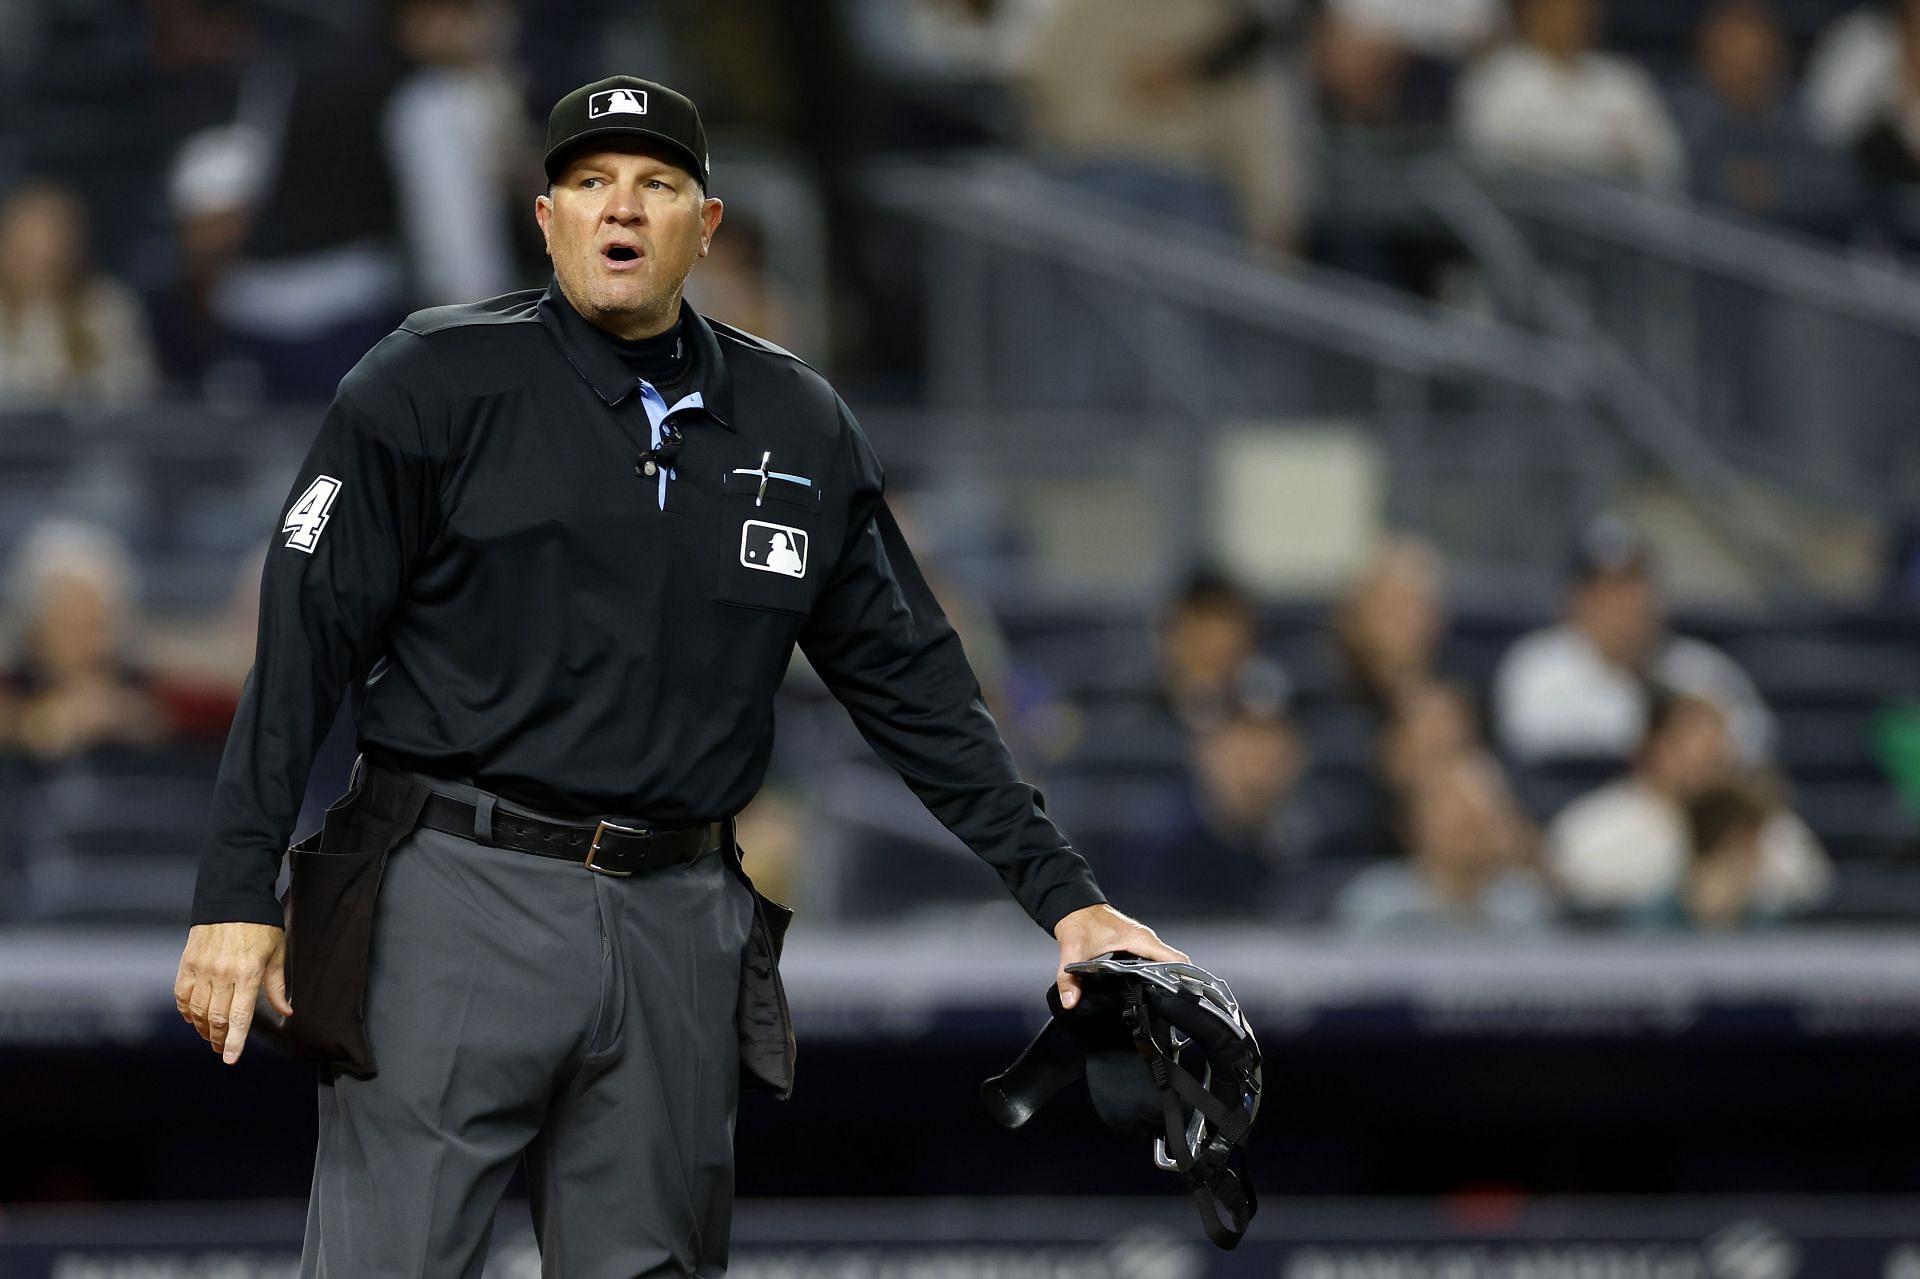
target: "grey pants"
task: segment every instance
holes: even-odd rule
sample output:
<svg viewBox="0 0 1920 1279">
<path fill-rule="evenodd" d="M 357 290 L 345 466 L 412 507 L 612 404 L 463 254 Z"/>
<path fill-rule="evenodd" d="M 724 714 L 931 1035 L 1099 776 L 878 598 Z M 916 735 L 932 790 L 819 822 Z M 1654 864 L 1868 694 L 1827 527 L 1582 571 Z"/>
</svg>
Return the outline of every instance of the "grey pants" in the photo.
<svg viewBox="0 0 1920 1279">
<path fill-rule="evenodd" d="M 483 1270 L 495 1209 L 517 1161 L 525 1160 L 544 1276 L 583 1279 L 724 1274 L 731 1218 L 738 1049 L 734 1021 L 741 955 L 753 916 L 750 892 L 719 854 L 653 874 L 614 879 L 570 863 L 419 829 L 390 854 L 376 916 L 365 1016 L 379 1074 L 367 1082 L 342 1076 L 319 1087 L 319 1137 L 301 1271 L 302 1279 L 477 1279 Z"/>
</svg>

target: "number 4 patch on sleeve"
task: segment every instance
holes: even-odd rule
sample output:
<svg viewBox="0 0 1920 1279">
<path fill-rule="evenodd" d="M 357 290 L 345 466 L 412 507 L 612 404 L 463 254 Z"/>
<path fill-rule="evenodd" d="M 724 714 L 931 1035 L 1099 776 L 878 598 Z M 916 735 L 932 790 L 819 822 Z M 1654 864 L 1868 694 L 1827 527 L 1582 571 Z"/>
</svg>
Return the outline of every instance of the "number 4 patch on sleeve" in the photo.
<svg viewBox="0 0 1920 1279">
<path fill-rule="evenodd" d="M 281 532 L 289 534 L 284 545 L 312 554 L 319 537 L 328 521 L 330 509 L 341 487 L 341 481 L 331 476 L 318 475 L 288 510 Z"/>
</svg>

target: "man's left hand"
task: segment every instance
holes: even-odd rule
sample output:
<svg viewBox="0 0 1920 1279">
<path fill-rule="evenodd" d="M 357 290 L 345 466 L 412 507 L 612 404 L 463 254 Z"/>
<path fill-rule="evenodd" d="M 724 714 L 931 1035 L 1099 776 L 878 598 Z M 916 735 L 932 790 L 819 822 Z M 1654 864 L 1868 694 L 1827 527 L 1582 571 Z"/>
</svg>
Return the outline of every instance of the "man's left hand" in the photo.
<svg viewBox="0 0 1920 1279">
<path fill-rule="evenodd" d="M 1089 959 L 1108 952 L 1123 951 L 1155 962 L 1188 962 L 1187 954 L 1164 944 L 1152 929 L 1103 903 L 1073 911 L 1057 922 L 1053 933 L 1060 946 L 1060 968 L 1055 978 L 1062 1006 L 1070 1008 L 1077 1004 L 1080 989 L 1078 977 L 1065 971 L 1067 964 Z"/>
</svg>

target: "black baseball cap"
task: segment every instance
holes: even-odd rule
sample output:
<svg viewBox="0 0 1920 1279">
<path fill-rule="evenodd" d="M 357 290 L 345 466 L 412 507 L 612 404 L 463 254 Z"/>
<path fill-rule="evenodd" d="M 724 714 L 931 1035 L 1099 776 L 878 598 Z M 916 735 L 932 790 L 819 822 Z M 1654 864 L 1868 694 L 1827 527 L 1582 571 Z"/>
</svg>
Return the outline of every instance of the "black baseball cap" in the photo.
<svg viewBox="0 0 1920 1279">
<path fill-rule="evenodd" d="M 558 100 L 550 113 L 546 134 L 545 171 L 550 181 L 556 179 L 570 151 L 588 140 L 610 136 L 630 136 L 651 139 L 670 148 L 706 189 L 711 175 L 707 138 L 697 107 L 687 96 L 660 84 L 631 76 L 613 76 L 579 87 Z"/>
</svg>

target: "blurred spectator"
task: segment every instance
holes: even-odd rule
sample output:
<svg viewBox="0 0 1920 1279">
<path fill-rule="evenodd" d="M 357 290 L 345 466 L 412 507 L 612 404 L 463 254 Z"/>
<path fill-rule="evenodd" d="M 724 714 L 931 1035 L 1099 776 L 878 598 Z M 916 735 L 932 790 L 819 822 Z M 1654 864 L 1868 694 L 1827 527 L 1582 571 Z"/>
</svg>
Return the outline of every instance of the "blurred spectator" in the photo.
<svg viewBox="0 0 1920 1279">
<path fill-rule="evenodd" d="M 1330 9 L 1315 27 L 1312 45 L 1315 98 L 1320 125 L 1331 131 L 1348 134 L 1395 128 L 1405 123 L 1403 98 L 1410 60 L 1407 50 L 1386 31 Z"/>
<path fill-rule="evenodd" d="M 1252 601 L 1234 582 L 1215 571 L 1202 569 L 1190 577 L 1173 600 L 1163 620 L 1160 633 L 1160 699 L 1180 723 L 1190 730 L 1202 729 L 1248 704 L 1274 711 L 1285 708 L 1292 684 L 1281 667 L 1257 653 L 1257 617 Z"/>
<path fill-rule="evenodd" d="M 315 38 L 301 44 L 274 74 L 285 103 L 261 131 L 276 140 L 267 182 L 243 252 L 214 291 L 215 311 L 259 366 L 266 394 L 276 399 L 326 399 L 342 375 L 412 307 L 475 299 L 514 287 L 508 193 L 517 180 L 534 194 L 540 172 L 521 133 L 517 92 L 499 57 L 511 30 L 509 8 L 500 0 L 395 0 L 388 37 L 378 41 Z"/>
<path fill-rule="evenodd" d="M 1407 795 L 1419 785 L 1425 773 L 1484 750 L 1473 702 L 1465 688 L 1451 681 L 1429 680 L 1400 692 L 1378 738 L 1378 770 L 1388 795 Z"/>
<path fill-rule="evenodd" d="M 1504 0 L 1329 0 L 1325 11 L 1328 16 L 1385 38 L 1409 53 L 1456 61 L 1472 55 L 1488 45 L 1505 26 Z"/>
<path fill-rule="evenodd" d="M 1525 867 L 1524 824 L 1494 761 L 1483 753 L 1465 755 L 1425 770 L 1405 798 L 1404 814 L 1407 859 L 1375 865 L 1348 882 L 1333 905 L 1334 920 L 1350 931 L 1375 934 L 1455 932 L 1538 933 L 1552 925 L 1552 902 Z"/>
<path fill-rule="evenodd" d="M 1698 198 L 1763 217 L 1844 228 L 1851 187 L 1842 159 L 1817 141 L 1788 101 L 1789 49 L 1779 16 L 1771 0 L 1720 0 L 1705 14 L 1697 33 L 1695 74 L 1675 94 L 1676 117 L 1688 145 L 1693 192 Z"/>
<path fill-rule="evenodd" d="M 1342 851 L 1353 855 L 1384 858 L 1404 858 L 1404 812 L 1408 797 L 1432 772 L 1449 767 L 1458 760 L 1483 754 L 1485 746 L 1472 699 L 1463 687 L 1449 681 L 1429 679 L 1401 690 L 1387 707 L 1374 740 L 1370 771 L 1350 784 L 1352 793 L 1343 811 L 1337 842 Z"/>
<path fill-rule="evenodd" d="M 212 307 L 246 357 L 257 366 L 262 391 L 272 399 L 325 401 L 348 369 L 405 314 L 406 308 L 394 179 L 382 141 L 386 105 L 407 68 L 391 42 L 349 39 L 316 32 L 277 63 L 263 63 L 255 78 L 270 74 L 281 98 L 256 126 L 272 141 L 266 181 L 241 254 L 214 286 Z"/>
<path fill-rule="evenodd" d="M 1767 915 L 1760 909 L 1757 892 L 1764 861 L 1764 833 L 1774 808 L 1771 796 L 1752 783 L 1723 782 L 1707 787 L 1687 805 L 1688 865 L 1683 883 L 1638 914 L 1636 920 L 1642 927 L 1720 932 L 1752 927 L 1765 922 Z"/>
<path fill-rule="evenodd" d="M 1834 147 L 1850 147 L 1898 94 L 1901 55 L 1898 23 L 1902 13 L 1915 7 L 1914 0 L 1871 0 L 1832 22 L 1818 39 L 1809 58 L 1804 79 L 1803 99 L 1810 127 L 1821 142 Z"/>
<path fill-rule="evenodd" d="M 1516 38 L 1472 66 L 1462 81 L 1457 108 L 1457 125 L 1465 146 L 1484 160 L 1671 188 L 1683 179 L 1684 155 L 1679 138 L 1651 78 L 1638 65 L 1595 48 L 1603 13 L 1601 0 L 1515 0 Z"/>
<path fill-rule="evenodd" d="M 49 520 L 33 528 L 14 557 L 10 583 L 13 602 L 25 619 L 24 636 L 8 678 L 14 709 L 10 744 L 35 759 L 50 760 L 74 756 L 105 745 L 156 746 L 168 735 L 164 711 L 147 690 L 145 678 L 126 660 L 126 631 L 134 587 L 130 557 L 118 540 L 101 528 L 73 521 Z"/>
<path fill-rule="evenodd" d="M 1013 136 L 1017 116 L 1010 90 L 1028 62 L 1036 34 L 1049 19 L 1060 0 L 846 0 L 848 32 L 858 54 L 890 98 L 881 141 L 886 145 L 975 144 Z"/>
<path fill-rule="evenodd" d="M 1549 826 L 1547 863 L 1569 903 L 1584 910 L 1624 910 L 1645 907 L 1682 887 L 1688 863 L 1687 806 L 1709 790 L 1734 778 L 1736 764 L 1724 714 L 1714 702 L 1696 695 L 1663 693 L 1657 699 L 1629 775 L 1571 803 Z M 1831 883 L 1831 867 L 1815 836 L 1795 815 L 1783 809 L 1769 817 L 1762 839 L 1763 861 L 1756 890 L 1757 900 L 1774 911 L 1810 905 L 1823 898 Z"/>
<path fill-rule="evenodd" d="M 1386 715 L 1402 693 L 1421 686 L 1432 678 L 1436 654 L 1448 626 L 1443 600 L 1445 564 L 1431 546 L 1415 537 L 1394 537 L 1376 553 L 1343 598 L 1335 605 L 1332 624 L 1335 641 L 1344 663 L 1351 691 L 1376 714 Z"/>
<path fill-rule="evenodd" d="M 1457 258 L 1458 245 L 1435 232 L 1425 219 L 1408 217 L 1381 203 L 1378 193 L 1399 183 L 1411 153 L 1431 146 L 1449 121 L 1458 69 L 1455 63 L 1414 51 L 1389 28 L 1367 16 L 1367 5 L 1334 5 L 1322 11 L 1310 38 L 1313 122 L 1316 126 L 1315 197 L 1308 250 L 1315 261 L 1403 289 L 1429 295 L 1445 265 Z"/>
<path fill-rule="evenodd" d="M 1427 7 L 1398 0 L 1348 0 L 1327 5 L 1314 26 L 1311 47 L 1316 118 L 1330 140 L 1345 148 L 1368 146 L 1392 152 L 1428 140 L 1413 130 L 1439 129 L 1448 123 L 1462 59 L 1486 43 L 1497 24 L 1481 22 L 1486 13 L 1499 14 L 1500 6 L 1475 0 Z"/>
<path fill-rule="evenodd" d="M 1876 197 L 1871 220 L 1897 243 L 1911 246 L 1920 242 L 1920 219 L 1914 212 L 1915 194 L 1920 191 L 1920 1 L 1899 9 L 1895 25 L 1897 58 L 1896 69 L 1887 92 L 1854 141 L 1854 153 L 1862 176 Z"/>
<path fill-rule="evenodd" d="M 1240 61 L 1238 32 L 1247 27 L 1249 11 L 1229 0 L 1063 0 L 1037 39 L 1025 83 L 1031 145 L 1078 183 L 1118 200 L 1218 230 L 1246 234 L 1274 247 L 1291 248 L 1297 238 L 1302 203 L 1298 172 L 1299 148 L 1282 95 L 1260 60 Z M 1208 55 L 1224 48 L 1235 55 L 1221 74 L 1212 74 Z"/>
<path fill-rule="evenodd" d="M 1493 714 L 1499 746 L 1523 764 L 1556 757 L 1626 757 L 1646 733 L 1649 681 L 1710 698 L 1723 709 L 1740 752 L 1748 759 L 1763 759 L 1772 746 L 1773 720 L 1747 676 L 1721 651 L 1701 641 L 1670 634 L 1656 587 L 1650 547 L 1626 525 L 1607 517 L 1589 528 L 1576 549 L 1565 622 L 1519 638 L 1503 658 L 1493 680 Z"/>
<path fill-rule="evenodd" d="M 1289 913 L 1285 897 L 1300 872 L 1319 854 L 1326 829 L 1322 815 L 1301 788 L 1307 762 L 1305 750 L 1286 711 L 1270 706 L 1240 706 L 1198 731 L 1191 740 L 1190 777 L 1164 822 L 1163 833 L 1121 849 L 1100 867 L 1103 884 L 1120 899 L 1141 910 L 1273 915 Z"/>
<path fill-rule="evenodd" d="M 529 124 L 523 115 L 517 76 L 505 62 L 516 22 L 514 7 L 504 0 L 404 0 L 395 6 L 394 40 L 411 67 L 394 91 L 384 119 L 385 139 L 394 172 L 411 279 L 411 301 L 418 306 L 473 301 L 519 288 L 509 230 L 511 217 L 526 218 L 540 171 Z"/>
<path fill-rule="evenodd" d="M 149 338 L 138 301 L 126 287 L 90 268 L 85 207 L 72 191 L 48 181 L 16 189 L 0 207 L 0 408 L 18 408 L 72 405 L 111 408 L 137 403 L 155 393 L 157 379 Z"/>
<path fill-rule="evenodd" d="M 1356 855 L 1397 856 L 1402 850 L 1402 824 L 1395 819 L 1419 768 L 1452 760 L 1462 751 L 1481 748 L 1475 713 L 1459 688 L 1435 678 L 1436 657 L 1448 626 L 1444 602 L 1444 563 L 1431 546 L 1418 538 L 1399 536 L 1383 544 L 1332 610 L 1331 629 L 1342 672 L 1342 694 L 1361 712 L 1361 726 L 1372 734 L 1371 769 L 1353 780 L 1358 793 L 1348 807 L 1341 843 Z"/>
<path fill-rule="evenodd" d="M 796 328 L 793 308 L 767 270 L 765 231 L 753 215 L 737 212 L 730 204 L 722 231 L 714 236 L 707 255 L 686 285 L 686 297 L 701 315 L 730 324 L 787 349 L 796 350 L 810 345 Z"/>
<path fill-rule="evenodd" d="M 207 129 L 187 139 L 176 158 L 169 178 L 169 199 L 175 223 L 178 265 L 170 282 L 148 298 L 161 366 L 170 384 L 189 395 L 245 399 L 258 398 L 256 379 L 234 355 L 232 335 L 215 311 L 214 296 L 245 242 L 252 213 L 268 174 L 267 144 L 256 130 L 242 124 Z"/>
</svg>

